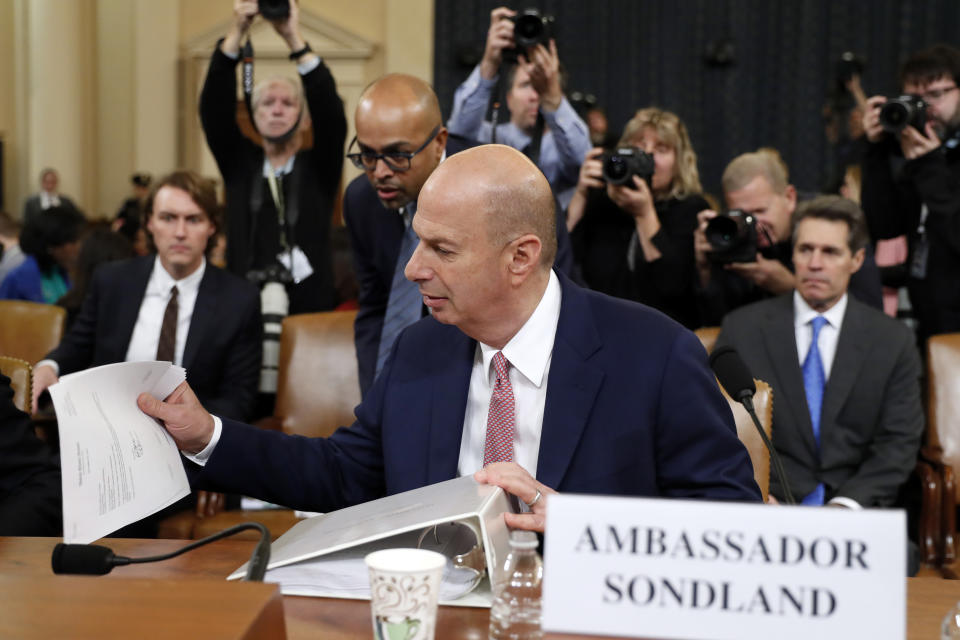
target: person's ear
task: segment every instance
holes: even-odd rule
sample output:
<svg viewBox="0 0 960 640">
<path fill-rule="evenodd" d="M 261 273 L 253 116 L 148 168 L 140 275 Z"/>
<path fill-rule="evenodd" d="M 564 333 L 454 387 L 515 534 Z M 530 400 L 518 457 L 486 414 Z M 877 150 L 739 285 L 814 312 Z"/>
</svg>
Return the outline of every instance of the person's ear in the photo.
<svg viewBox="0 0 960 640">
<path fill-rule="evenodd" d="M 852 257 L 853 267 L 851 271 L 851 275 L 859 270 L 862 266 L 864 262 L 865 258 L 865 249 L 861 248 L 854 253 Z"/>
<path fill-rule="evenodd" d="M 523 235 L 511 242 L 508 246 L 510 257 L 508 268 L 513 276 L 525 278 L 538 267 L 542 250 L 542 242 L 535 234 L 529 233 Z"/>
</svg>

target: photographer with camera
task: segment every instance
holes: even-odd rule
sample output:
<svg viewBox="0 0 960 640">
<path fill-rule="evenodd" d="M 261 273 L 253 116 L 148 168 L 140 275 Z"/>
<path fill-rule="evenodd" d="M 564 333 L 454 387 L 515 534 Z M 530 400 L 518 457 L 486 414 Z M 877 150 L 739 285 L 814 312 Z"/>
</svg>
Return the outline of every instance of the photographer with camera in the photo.
<svg viewBox="0 0 960 640">
<path fill-rule="evenodd" d="M 937 45 L 910 56 L 900 69 L 900 82 L 904 95 L 898 98 L 871 97 L 862 121 L 869 144 L 863 163 L 862 204 L 872 236 L 877 240 L 906 234 L 910 243 L 907 284 L 921 342 L 933 334 L 960 331 L 960 149 L 960 92 L 956 83 L 960 77 L 960 50 L 946 45 Z"/>
<path fill-rule="evenodd" d="M 785 293 L 796 288 L 790 238 L 792 217 L 797 207 L 798 195 L 796 188 L 788 182 L 788 170 L 778 152 L 767 147 L 736 157 L 725 169 L 721 181 L 728 212 L 722 213 L 707 209 L 697 215 L 698 223 L 694 236 L 694 252 L 697 275 L 697 295 L 702 325 L 718 326 L 726 313 L 747 304 Z M 871 249 L 867 247 L 863 265 L 850 279 L 850 293 L 859 300 L 878 309 L 882 307 L 880 276 Z"/>
<path fill-rule="evenodd" d="M 586 154 L 575 193 L 568 208 L 567 219 L 576 258 L 579 262 L 585 282 L 591 288 L 614 296 L 638 301 L 663 311 L 689 328 L 700 326 L 694 295 L 693 244 L 692 235 L 697 223 L 697 213 L 708 206 L 702 196 L 696 157 L 685 126 L 676 114 L 656 108 L 647 108 L 638 111 L 625 127 L 622 138 L 614 151 L 606 152 L 599 146 Z"/>
<path fill-rule="evenodd" d="M 520 150 L 533 160 L 545 175 L 562 206 L 567 206 L 573 193 L 582 159 L 591 146 L 588 128 L 564 95 L 556 43 L 551 36 L 553 18 L 531 9 L 518 14 L 504 6 L 491 11 L 491 21 L 482 60 L 455 92 L 453 110 L 447 125 L 449 132 L 482 142 L 497 142 Z M 509 122 L 500 124 L 483 120 L 496 87 L 495 105 L 499 105 L 503 93 L 510 116 Z"/>
<path fill-rule="evenodd" d="M 289 314 L 332 309 L 337 304 L 330 245 L 330 222 L 342 171 L 346 120 L 331 72 L 300 34 L 298 5 L 295 0 L 234 1 L 232 25 L 213 53 L 200 99 L 200 115 L 206 139 L 221 172 L 226 191 L 227 266 L 230 271 L 263 285 L 276 284 L 275 289 L 289 297 Z M 245 137 L 237 124 L 237 64 L 241 56 L 241 44 L 258 14 L 268 21 L 291 50 L 290 59 L 297 64 L 300 82 L 278 76 L 262 80 L 252 88 L 249 104 L 251 120 L 263 140 L 262 147 Z M 313 143 L 310 149 L 302 149 L 302 136 L 306 123 L 312 123 Z M 252 50 L 244 52 L 245 68 L 252 63 Z M 243 71 L 252 73 L 252 65 Z"/>
</svg>

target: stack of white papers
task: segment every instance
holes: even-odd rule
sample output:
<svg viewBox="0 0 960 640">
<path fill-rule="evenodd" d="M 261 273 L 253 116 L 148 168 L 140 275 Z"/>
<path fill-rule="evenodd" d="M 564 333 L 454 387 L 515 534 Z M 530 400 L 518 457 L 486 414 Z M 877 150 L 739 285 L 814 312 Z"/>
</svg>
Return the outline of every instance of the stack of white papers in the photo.
<svg viewBox="0 0 960 640">
<path fill-rule="evenodd" d="M 61 454 L 64 541 L 70 543 L 89 543 L 154 513 L 186 496 L 190 490 L 179 452 L 172 438 L 158 422 L 142 413 L 135 402 L 140 393 L 147 392 L 161 399 L 166 398 L 186 377 L 185 370 L 168 362 L 128 362 L 107 365 L 64 376 L 49 389 L 57 416 Z"/>
</svg>

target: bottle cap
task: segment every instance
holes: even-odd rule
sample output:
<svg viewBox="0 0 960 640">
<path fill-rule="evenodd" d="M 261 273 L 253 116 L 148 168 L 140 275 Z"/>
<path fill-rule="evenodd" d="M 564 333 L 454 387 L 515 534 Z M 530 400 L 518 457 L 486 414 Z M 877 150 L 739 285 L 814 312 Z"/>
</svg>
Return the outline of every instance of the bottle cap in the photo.
<svg viewBox="0 0 960 640">
<path fill-rule="evenodd" d="M 509 543 L 512 548 L 521 549 L 537 549 L 539 542 L 535 533 L 531 531 L 513 531 L 511 533 Z"/>
</svg>

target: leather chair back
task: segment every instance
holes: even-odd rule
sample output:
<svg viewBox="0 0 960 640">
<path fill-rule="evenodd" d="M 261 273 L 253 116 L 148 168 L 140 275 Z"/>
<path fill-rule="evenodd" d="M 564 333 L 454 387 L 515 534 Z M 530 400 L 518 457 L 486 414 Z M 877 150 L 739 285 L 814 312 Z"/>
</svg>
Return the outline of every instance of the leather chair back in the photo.
<svg viewBox="0 0 960 640">
<path fill-rule="evenodd" d="M 283 320 L 278 366 L 278 388 L 275 411 L 284 432 L 316 437 L 328 436 L 339 426 L 348 426 L 354 422 L 353 410 L 360 401 L 360 397 L 353 327 L 356 311 L 333 311 L 289 316 Z"/>
<path fill-rule="evenodd" d="M 58 306 L 18 300 L 0 300 L 0 355 L 22 359 L 33 365 L 43 358 L 47 353 L 58 345 L 63 335 L 66 312 L 63 308 Z"/>
<path fill-rule="evenodd" d="M 770 455 L 748 412 L 741 404 L 730 398 L 721 386 L 721 391 L 731 407 L 737 428 L 737 435 L 746 448 L 753 466 L 755 479 L 761 490 L 763 501 L 767 500 L 770 476 Z M 772 430 L 773 392 L 771 387 L 765 382 L 755 379 L 757 390 L 753 400 L 755 410 L 767 436 L 771 438 Z"/>
<path fill-rule="evenodd" d="M 701 342 L 709 355 L 712 352 L 721 329 L 720 327 L 702 327 L 695 330 L 694 332 Z"/>
<path fill-rule="evenodd" d="M 13 399 L 15 407 L 27 414 L 31 414 L 31 402 L 32 368 L 31 364 L 24 360 L 7 356 L 0 356 L 0 374 L 10 378 L 14 395 Z"/>
<path fill-rule="evenodd" d="M 960 470 L 960 332 L 933 336 L 927 342 L 928 423 L 927 430 L 928 445 L 933 448 L 938 448 L 942 451 L 941 460 L 955 470 Z M 957 483 L 957 499 L 960 500 L 960 483 Z"/>
</svg>

